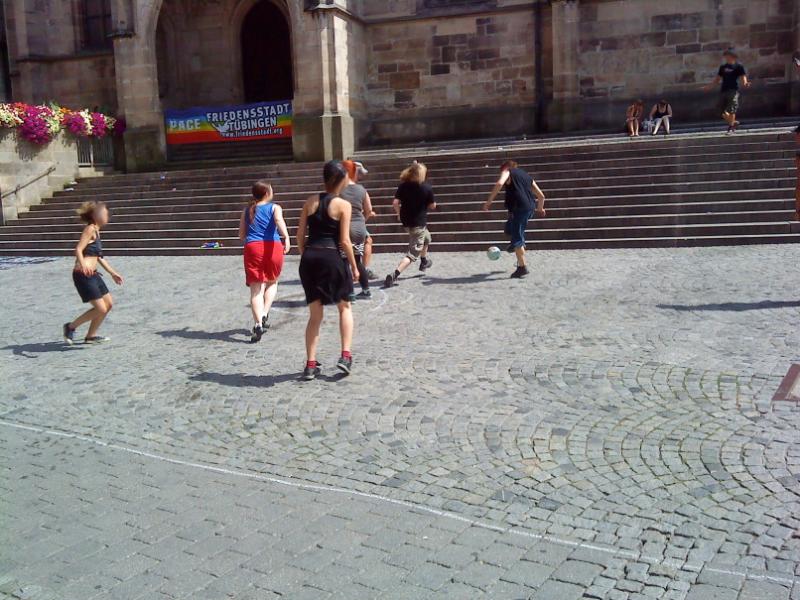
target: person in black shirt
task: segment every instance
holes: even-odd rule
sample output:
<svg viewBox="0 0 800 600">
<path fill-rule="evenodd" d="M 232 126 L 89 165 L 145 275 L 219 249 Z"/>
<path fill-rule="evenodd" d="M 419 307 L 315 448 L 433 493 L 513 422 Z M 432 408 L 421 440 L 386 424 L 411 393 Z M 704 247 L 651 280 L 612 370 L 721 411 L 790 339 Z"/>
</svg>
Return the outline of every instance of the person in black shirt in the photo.
<svg viewBox="0 0 800 600">
<path fill-rule="evenodd" d="M 728 49 L 723 54 L 725 61 L 720 67 L 717 75 L 711 84 L 705 87 L 709 90 L 721 83 L 720 94 L 720 108 L 722 112 L 722 117 L 728 124 L 728 134 L 734 134 L 740 122 L 735 119 L 740 103 L 740 79 L 742 87 L 749 88 L 751 84 L 748 78 L 744 66 L 738 63 L 738 54 L 732 49 Z"/>
<path fill-rule="evenodd" d="M 425 271 L 433 265 L 432 261 L 428 256 L 428 251 L 432 238 L 427 226 L 427 211 L 436 209 L 436 204 L 432 187 L 426 182 L 427 168 L 424 164 L 415 162 L 403 171 L 400 178 L 401 182 L 395 194 L 393 207 L 400 221 L 409 235 L 408 251 L 393 273 L 386 276 L 385 287 L 389 288 L 395 285 L 401 273 L 412 263 L 420 259 L 419 271 Z"/>
<path fill-rule="evenodd" d="M 536 217 L 545 217 L 545 195 L 530 175 L 525 171 L 519 168 L 517 162 L 508 159 L 501 167 L 501 174 L 483 208 L 484 211 L 489 211 L 494 200 L 501 190 L 505 189 L 505 205 L 509 215 L 504 231 L 511 237 L 511 242 L 506 251 L 515 253 L 517 258 L 517 267 L 511 278 L 522 278 L 528 274 L 525 257 L 525 232 L 527 223 L 535 211 Z M 534 200 L 534 195 L 538 201 Z"/>
</svg>

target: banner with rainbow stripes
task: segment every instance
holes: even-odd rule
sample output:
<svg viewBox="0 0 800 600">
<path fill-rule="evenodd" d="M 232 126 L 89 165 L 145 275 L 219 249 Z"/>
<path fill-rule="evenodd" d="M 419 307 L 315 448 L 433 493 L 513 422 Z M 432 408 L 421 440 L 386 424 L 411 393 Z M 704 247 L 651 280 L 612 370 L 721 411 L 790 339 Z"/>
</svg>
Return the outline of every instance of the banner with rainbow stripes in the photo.
<svg viewBox="0 0 800 600">
<path fill-rule="evenodd" d="M 216 107 L 199 107 L 181 110 L 165 110 L 166 138 L 169 145 L 221 142 L 235 142 L 292 137 L 292 101 L 279 101 L 277 102 L 263 102 L 245 105 Z"/>
</svg>

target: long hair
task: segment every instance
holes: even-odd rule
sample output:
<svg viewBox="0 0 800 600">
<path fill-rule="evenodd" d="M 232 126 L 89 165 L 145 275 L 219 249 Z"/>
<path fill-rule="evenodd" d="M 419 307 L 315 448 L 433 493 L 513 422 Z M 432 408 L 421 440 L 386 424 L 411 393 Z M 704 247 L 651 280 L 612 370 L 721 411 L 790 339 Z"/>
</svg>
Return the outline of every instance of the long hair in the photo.
<svg viewBox="0 0 800 600">
<path fill-rule="evenodd" d="M 502 163 L 501 168 L 500 167 L 501 172 L 508 170 L 514 169 L 518 167 L 518 163 L 516 161 L 512 160 L 509 159 Z"/>
<path fill-rule="evenodd" d="M 255 212 L 256 204 L 264 199 L 267 195 L 272 194 L 272 187 L 270 183 L 263 181 L 259 181 L 252 185 L 252 191 L 248 206 L 250 222 L 252 222 L 255 216 Z"/>
<path fill-rule="evenodd" d="M 347 175 L 347 173 L 341 161 L 335 160 L 331 160 L 324 165 L 323 172 L 323 177 L 326 189 L 330 190 L 335 188 L 344 180 Z"/>
<path fill-rule="evenodd" d="M 403 170 L 400 176 L 400 180 L 404 182 L 411 182 L 424 183 L 427 177 L 427 168 L 425 164 L 416 161 L 410 165 L 410 166 Z"/>
<path fill-rule="evenodd" d="M 105 202 L 93 201 L 85 201 L 76 211 L 76 212 L 80 219 L 87 225 L 95 223 L 94 218 L 94 214 L 96 210 L 106 206 Z"/>
</svg>

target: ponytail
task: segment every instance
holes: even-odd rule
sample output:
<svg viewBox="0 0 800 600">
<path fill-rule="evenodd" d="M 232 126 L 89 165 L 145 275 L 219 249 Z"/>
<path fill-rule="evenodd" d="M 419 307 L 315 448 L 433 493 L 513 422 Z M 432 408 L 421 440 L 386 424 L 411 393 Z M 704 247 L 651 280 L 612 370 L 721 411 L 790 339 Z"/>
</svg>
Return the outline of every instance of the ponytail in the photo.
<svg viewBox="0 0 800 600">
<path fill-rule="evenodd" d="M 267 182 L 263 181 L 259 181 L 252 185 L 252 192 L 248 204 L 249 223 L 253 221 L 255 217 L 255 211 L 257 203 L 263 200 L 268 195 L 272 195 L 272 186 Z"/>
</svg>

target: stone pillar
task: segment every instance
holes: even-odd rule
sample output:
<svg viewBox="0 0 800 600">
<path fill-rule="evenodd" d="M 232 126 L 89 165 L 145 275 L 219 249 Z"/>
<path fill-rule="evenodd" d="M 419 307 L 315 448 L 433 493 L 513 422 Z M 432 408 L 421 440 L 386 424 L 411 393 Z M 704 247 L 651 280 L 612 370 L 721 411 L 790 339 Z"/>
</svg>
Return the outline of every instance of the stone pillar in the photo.
<svg viewBox="0 0 800 600">
<path fill-rule="evenodd" d="M 553 102 L 549 110 L 549 129 L 562 131 L 573 130 L 581 127 L 581 114 L 579 72 L 580 31 L 579 26 L 579 0 L 551 0 L 552 12 L 553 68 Z"/>
<path fill-rule="evenodd" d="M 116 81 L 119 111 L 126 120 L 128 128 L 124 136 L 125 170 L 132 172 L 157 169 L 166 162 L 166 149 L 162 108 L 158 92 L 158 79 L 155 43 L 155 29 L 161 2 L 144 1 L 137 4 L 139 10 L 136 21 L 136 28 L 134 32 L 129 23 L 123 21 L 128 13 L 124 10 L 115 10 L 117 36 L 114 41 Z"/>
<path fill-rule="evenodd" d="M 350 35 L 351 29 L 363 27 L 353 16 L 335 6 L 318 6 L 304 18 L 305 32 L 294 32 L 295 43 L 302 47 L 295 47 L 296 70 L 303 75 L 298 81 L 298 87 L 295 99 L 293 141 L 295 159 L 303 161 L 341 159 L 351 156 L 355 149 L 355 122 L 350 110 L 350 76 L 349 69 L 350 53 L 365 50 L 352 47 L 354 42 Z"/>
</svg>

